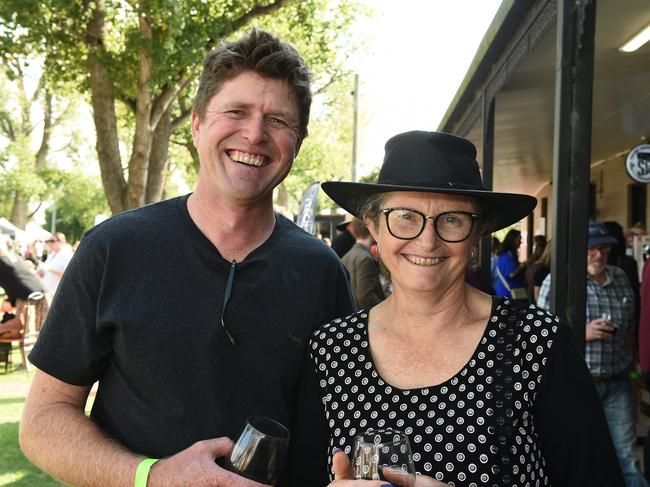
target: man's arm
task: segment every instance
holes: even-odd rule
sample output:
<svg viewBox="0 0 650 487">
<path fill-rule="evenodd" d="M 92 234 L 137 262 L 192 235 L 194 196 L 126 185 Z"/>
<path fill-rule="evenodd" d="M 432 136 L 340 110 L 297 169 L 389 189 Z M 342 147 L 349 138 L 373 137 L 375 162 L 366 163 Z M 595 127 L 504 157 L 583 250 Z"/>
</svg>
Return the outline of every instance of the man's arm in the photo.
<svg viewBox="0 0 650 487">
<path fill-rule="evenodd" d="M 132 454 L 106 436 L 83 412 L 91 386 L 74 386 L 61 381 L 41 371 L 37 370 L 27 398 L 20 426 L 20 444 L 26 456 L 40 468 L 57 478 L 72 485 L 99 486 L 111 485 L 118 486 L 133 486 L 136 467 L 142 458 Z"/>
<path fill-rule="evenodd" d="M 83 413 L 90 387 L 69 385 L 37 369 L 24 409 L 20 427 L 20 443 L 24 453 L 34 464 L 67 484 L 90 487 L 130 487 L 134 485 L 136 467 L 144 457 L 133 453 L 105 435 L 101 429 Z M 177 454 L 155 463 L 151 470 L 147 486 L 181 487 L 189 485 L 247 487 L 263 487 L 259 483 L 247 480 L 223 469 L 215 463 L 215 459 L 228 455 L 232 448 L 232 441 L 227 438 L 218 438 L 198 442 Z"/>
</svg>

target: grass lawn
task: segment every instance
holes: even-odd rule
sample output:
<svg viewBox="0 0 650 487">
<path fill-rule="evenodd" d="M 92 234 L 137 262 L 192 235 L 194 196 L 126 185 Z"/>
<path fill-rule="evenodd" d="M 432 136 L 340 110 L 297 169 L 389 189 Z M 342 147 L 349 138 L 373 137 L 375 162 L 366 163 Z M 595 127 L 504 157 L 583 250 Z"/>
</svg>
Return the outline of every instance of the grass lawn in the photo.
<svg viewBox="0 0 650 487">
<path fill-rule="evenodd" d="M 16 366 L 21 364 L 20 353 L 14 353 L 12 357 L 12 368 L 4 374 L 4 363 L 0 364 L 0 486 L 23 487 L 50 487 L 63 485 L 41 471 L 30 463 L 21 452 L 18 443 L 18 427 L 25 400 L 25 394 L 34 372 L 27 373 L 24 369 L 16 369 Z"/>
</svg>

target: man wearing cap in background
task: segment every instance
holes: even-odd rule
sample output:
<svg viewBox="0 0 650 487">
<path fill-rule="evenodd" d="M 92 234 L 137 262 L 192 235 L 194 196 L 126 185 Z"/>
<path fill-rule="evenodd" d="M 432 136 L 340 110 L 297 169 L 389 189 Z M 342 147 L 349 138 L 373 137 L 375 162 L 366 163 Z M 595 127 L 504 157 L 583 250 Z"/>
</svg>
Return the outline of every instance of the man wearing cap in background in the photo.
<svg viewBox="0 0 650 487">
<path fill-rule="evenodd" d="M 636 415 L 630 378 L 634 363 L 635 338 L 634 311 L 634 293 L 625 272 L 618 268 L 606 264 L 611 247 L 616 241 L 603 223 L 591 221 L 589 225 L 587 261 L 586 316 L 586 343 L 585 358 L 604 409 L 615 448 L 627 487 L 648 485 L 640 470 L 638 460 L 634 450 L 636 439 Z M 537 304 L 545 309 L 550 309 L 550 289 L 551 277 L 549 274 L 542 284 Z"/>
</svg>

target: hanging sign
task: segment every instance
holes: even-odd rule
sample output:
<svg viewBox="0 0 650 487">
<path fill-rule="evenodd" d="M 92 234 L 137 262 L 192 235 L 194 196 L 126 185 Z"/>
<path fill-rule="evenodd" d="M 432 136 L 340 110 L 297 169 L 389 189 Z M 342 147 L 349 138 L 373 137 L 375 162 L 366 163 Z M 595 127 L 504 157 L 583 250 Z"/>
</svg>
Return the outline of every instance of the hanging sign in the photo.
<svg viewBox="0 0 650 487">
<path fill-rule="evenodd" d="M 314 182 L 306 189 L 303 195 L 298 215 L 295 223 L 309 233 L 313 234 L 315 230 L 315 212 L 317 205 L 317 197 L 320 186 L 319 182 Z"/>
<path fill-rule="evenodd" d="M 626 157 L 626 169 L 629 176 L 636 181 L 643 183 L 650 183 L 650 144 L 642 144 L 633 148 Z"/>
</svg>

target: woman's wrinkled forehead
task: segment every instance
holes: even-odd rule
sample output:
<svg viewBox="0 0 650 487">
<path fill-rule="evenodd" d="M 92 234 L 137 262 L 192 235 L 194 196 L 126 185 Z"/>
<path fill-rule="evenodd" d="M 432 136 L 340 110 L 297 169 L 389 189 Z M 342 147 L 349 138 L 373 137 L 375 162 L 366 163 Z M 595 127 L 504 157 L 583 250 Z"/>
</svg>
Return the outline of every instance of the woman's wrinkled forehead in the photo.
<svg viewBox="0 0 650 487">
<path fill-rule="evenodd" d="M 384 193 L 383 206 L 388 207 L 410 207 L 416 205 L 420 208 L 430 208 L 436 211 L 442 211 L 459 210 L 477 212 L 480 210 L 480 205 L 478 200 L 470 196 L 453 194 L 426 192 L 402 191 Z"/>
</svg>

